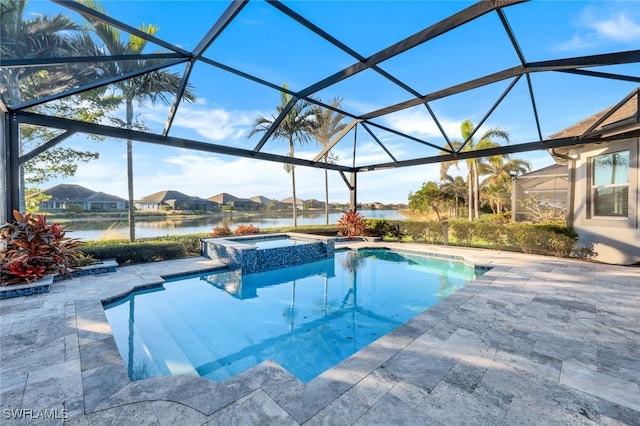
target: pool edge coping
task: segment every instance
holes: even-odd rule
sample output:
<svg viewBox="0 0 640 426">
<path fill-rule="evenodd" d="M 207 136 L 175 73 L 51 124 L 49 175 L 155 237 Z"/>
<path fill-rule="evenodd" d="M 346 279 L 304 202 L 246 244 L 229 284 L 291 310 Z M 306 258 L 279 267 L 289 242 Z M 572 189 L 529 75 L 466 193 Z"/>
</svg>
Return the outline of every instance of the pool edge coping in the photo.
<svg viewBox="0 0 640 426">
<path fill-rule="evenodd" d="M 303 383 L 273 360 L 267 360 L 223 382 L 217 382 L 197 376 L 163 376 L 135 381 L 130 380 L 105 313 L 103 301 L 129 294 L 139 288 L 145 288 L 164 283 L 165 274 L 160 276 L 162 281 L 149 282 L 132 287 L 115 295 L 104 297 L 98 300 L 75 300 L 79 347 L 86 414 L 136 402 L 152 400 L 167 400 L 183 404 L 209 415 L 233 403 L 258 389 L 276 389 L 284 382 L 291 391 L 282 393 L 270 392 L 270 396 L 301 424 L 306 421 L 381 366 L 392 357 L 447 316 L 449 312 L 465 302 L 491 283 L 496 277 L 485 274 L 477 278 L 455 293 L 427 309 L 308 382 Z M 191 391 L 185 393 L 173 392 L 165 386 L 151 385 L 157 382 L 181 383 Z M 215 396 L 208 398 L 208 403 L 194 403 L 193 392 L 207 394 L 215 391 Z M 80 325 L 83 321 L 89 321 L 103 332 L 98 334 L 81 330 Z M 380 243 L 360 243 L 357 248 L 373 247 L 398 250 Z M 196 268 L 178 275 L 226 269 L 222 266 L 218 268 Z M 308 398 L 308 393 L 322 388 L 321 397 Z M 353 368 L 366 359 L 367 368 Z M 426 247 L 424 251 L 406 249 L 413 252 L 430 255 Z M 494 266 L 498 273 L 501 268 Z"/>
</svg>

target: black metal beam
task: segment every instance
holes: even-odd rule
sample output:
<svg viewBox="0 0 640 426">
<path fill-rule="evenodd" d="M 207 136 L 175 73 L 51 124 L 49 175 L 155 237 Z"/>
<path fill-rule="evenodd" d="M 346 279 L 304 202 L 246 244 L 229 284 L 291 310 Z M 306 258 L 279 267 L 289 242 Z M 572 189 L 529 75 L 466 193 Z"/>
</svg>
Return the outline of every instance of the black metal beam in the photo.
<svg viewBox="0 0 640 426">
<path fill-rule="evenodd" d="M 106 24 L 114 27 L 172 51 L 180 53 L 189 57 L 190 53 L 181 48 L 147 33 L 139 29 L 126 24 L 114 18 L 83 5 L 75 1 L 67 0 L 51 0 L 54 2 L 66 8 L 77 12 L 88 20 L 98 20 Z"/>
<path fill-rule="evenodd" d="M 215 23 L 194 49 L 192 53 L 194 58 L 198 58 L 202 56 L 204 52 L 231 22 L 246 5 L 249 0 L 233 0 L 231 4 L 227 7 L 221 16 L 217 19 Z"/>
<path fill-rule="evenodd" d="M 386 153 L 393 161 L 397 163 L 397 161 L 398 161 L 386 147 L 379 139 L 369 128 L 366 124 L 363 123 L 362 126 L 370 135 L 377 143 Z"/>
<path fill-rule="evenodd" d="M 85 85 L 55 94 L 22 103 L 11 107 L 11 110 L 16 111 L 31 107 L 86 91 L 111 84 L 153 71 L 183 63 L 188 60 L 187 58 L 173 60 L 162 64 L 157 64 L 139 69 L 128 73 L 118 75 Z"/>
<path fill-rule="evenodd" d="M 23 111 L 15 113 L 19 122 L 22 123 L 62 129 L 114 138 L 155 144 L 170 147 L 190 149 L 192 150 L 268 161 L 340 171 L 351 172 L 354 168 L 335 164 L 320 162 L 294 157 L 258 152 L 251 150 L 208 143 L 182 138 L 165 136 L 133 130 L 83 122 L 60 117 L 48 116 Z"/>
<path fill-rule="evenodd" d="M 356 74 L 372 67 L 397 55 L 435 38 L 490 12 L 498 8 L 524 2 L 529 0 L 502 0 L 500 1 L 480 1 L 422 30 L 417 33 L 374 54 L 365 60 L 352 65 L 308 87 L 300 92 L 301 97 L 306 97 Z"/>
<path fill-rule="evenodd" d="M 603 78 L 607 79 L 614 80 L 626 81 L 636 83 L 640 83 L 640 76 L 632 76 L 616 74 L 589 70 L 575 69 L 570 70 L 562 70 L 558 72 L 580 75 Z"/>
<path fill-rule="evenodd" d="M 366 124 L 386 131 L 394 134 L 408 139 L 430 147 L 439 150 L 450 152 L 450 150 L 444 147 L 439 146 L 434 144 L 409 135 L 405 134 L 401 132 L 382 125 L 377 123 L 373 122 L 366 121 Z"/>
<path fill-rule="evenodd" d="M 258 143 L 254 148 L 253 152 L 260 152 L 260 151 L 281 123 L 282 122 L 298 100 L 296 97 L 292 97 L 279 114 L 265 131 L 261 139 Z M 293 201 L 295 205 L 295 200 L 293 200 Z"/>
<path fill-rule="evenodd" d="M 59 65 L 78 64 L 86 63 L 109 62 L 148 60 L 173 59 L 187 58 L 186 56 L 178 53 L 152 53 L 148 54 L 114 55 L 85 56 L 81 57 L 58 57 L 52 58 L 48 57 L 9 59 L 0 59 L 0 67 L 5 68 L 20 68 L 43 67 Z"/>
<path fill-rule="evenodd" d="M 599 55 L 595 55 L 529 63 L 500 71 L 428 94 L 421 97 L 412 99 L 365 114 L 361 115 L 363 119 L 367 120 L 415 106 L 423 103 L 432 101 L 494 83 L 526 73 L 549 71 L 566 71 L 577 68 L 634 63 L 640 63 L 640 50 L 635 50 Z"/>
<path fill-rule="evenodd" d="M 334 147 L 337 143 L 341 141 L 346 134 L 355 126 L 361 121 L 358 120 L 353 120 L 347 124 L 334 138 L 334 139 L 324 146 L 322 150 L 314 157 L 313 161 L 318 161 Z"/>
<path fill-rule="evenodd" d="M 33 149 L 27 153 L 20 156 L 19 155 L 17 167 L 29 161 L 68 138 L 76 133 L 76 132 L 72 130 L 68 130 L 63 133 L 40 145 Z"/>
<path fill-rule="evenodd" d="M 540 150 L 545 150 L 553 148 L 603 142 L 610 140 L 611 138 L 590 138 L 581 139 L 577 137 L 571 137 L 561 138 L 517 144 L 507 145 L 489 149 L 468 151 L 463 152 L 404 160 L 394 163 L 382 163 L 373 165 L 356 167 L 355 172 L 372 171 L 391 168 L 406 167 L 429 164 L 485 157 Z M 636 137 L 640 136 L 640 129 L 625 135 L 631 137 Z"/>
<path fill-rule="evenodd" d="M 182 98 L 189 84 L 189 78 L 193 69 L 194 61 L 188 62 L 183 74 L 180 84 L 177 90 L 172 104 L 170 108 L 166 123 L 162 133 L 165 136 L 167 136 L 170 130 L 179 106 L 182 100 Z"/>
<path fill-rule="evenodd" d="M 512 89 L 522 76 L 516 76 L 510 84 L 492 106 L 476 126 L 459 148 L 456 152 L 461 152 L 475 134 L 497 107 L 504 99 L 506 96 Z"/>
<path fill-rule="evenodd" d="M 542 61 L 532 62 L 525 64 L 526 72 L 557 71 L 567 70 L 586 67 L 592 67 L 612 65 L 619 65 L 640 62 L 640 50 L 625 51 L 602 54 Z"/>
<path fill-rule="evenodd" d="M 511 78 L 524 73 L 524 66 L 518 66 L 507 69 L 456 85 L 416 98 L 411 99 L 359 116 L 366 120 L 379 117 L 418 105 L 433 101 L 494 83 Z"/>
<path fill-rule="evenodd" d="M 584 134 L 579 135 L 579 139 L 583 140 L 589 136 L 591 132 L 595 129 L 617 111 L 631 99 L 634 97 L 639 97 L 638 102 L 640 102 L 640 89 L 636 89 L 629 94 L 610 109 L 597 120 L 587 129 L 582 133 Z"/>
</svg>

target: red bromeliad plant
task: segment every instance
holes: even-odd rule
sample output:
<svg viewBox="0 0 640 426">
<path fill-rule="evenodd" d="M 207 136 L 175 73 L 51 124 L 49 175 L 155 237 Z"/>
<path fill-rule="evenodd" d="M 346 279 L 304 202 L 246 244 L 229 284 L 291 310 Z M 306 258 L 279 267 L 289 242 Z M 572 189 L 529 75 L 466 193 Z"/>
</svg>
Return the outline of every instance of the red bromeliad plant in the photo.
<svg viewBox="0 0 640 426">
<path fill-rule="evenodd" d="M 240 235 L 257 234 L 260 232 L 259 229 L 251 224 L 247 225 L 239 224 L 234 232 L 235 235 Z"/>
<path fill-rule="evenodd" d="M 60 274 L 67 273 L 71 262 L 81 259 L 84 255 L 77 248 L 83 244 L 79 239 L 66 238 L 63 226 L 57 223 L 50 225 L 46 222 L 46 217 L 38 215 L 34 218 L 30 213 L 24 215 L 14 210 L 14 222 L 0 226 L 0 285 L 27 283 L 33 282 L 48 274 Z"/>
<path fill-rule="evenodd" d="M 229 236 L 233 234 L 230 229 L 227 225 L 221 225 L 223 226 L 218 226 L 214 227 L 212 233 L 212 237 L 220 237 Z"/>
<path fill-rule="evenodd" d="M 363 234 L 366 228 L 366 224 L 362 215 L 354 210 L 349 210 L 342 215 L 337 222 L 338 232 L 341 235 L 346 237 L 351 238 L 355 236 L 359 236 Z"/>
</svg>

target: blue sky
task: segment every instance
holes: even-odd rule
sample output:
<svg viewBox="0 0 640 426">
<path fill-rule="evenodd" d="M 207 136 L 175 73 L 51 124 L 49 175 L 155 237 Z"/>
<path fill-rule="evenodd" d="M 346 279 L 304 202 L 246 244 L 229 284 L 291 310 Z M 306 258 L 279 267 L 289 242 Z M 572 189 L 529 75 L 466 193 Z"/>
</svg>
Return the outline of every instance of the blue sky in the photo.
<svg viewBox="0 0 640 426">
<path fill-rule="evenodd" d="M 297 91 L 354 63 L 354 59 L 292 21 L 270 5 L 252 0 L 207 51 L 205 56 Z M 528 62 L 636 49 L 640 44 L 640 1 L 535 1 L 506 8 L 505 13 Z M 290 177 L 279 164 L 138 143 L 134 145 L 135 198 L 170 189 L 205 198 L 225 191 L 244 198 L 259 195 L 280 199 L 290 196 Z M 423 94 L 520 64 L 494 12 L 380 64 L 382 68 Z M 279 93 L 204 64 L 196 65 L 191 79 L 198 101 L 180 106 L 171 135 L 242 148 L 253 148 L 260 137 L 247 138 L 251 123 L 257 116 L 270 116 L 279 102 Z M 471 4 L 455 1 L 293 1 L 284 3 L 366 57 Z M 635 84 L 559 73 L 539 73 L 531 76 L 544 138 L 614 104 L 635 89 Z M 135 27 L 144 22 L 159 25 L 157 36 L 188 50 L 193 49 L 228 3 L 224 1 L 103 1 L 105 12 Z M 46 182 L 42 188 L 59 183 L 75 183 L 126 198 L 125 141 L 91 142 L 80 136 L 64 141 L 64 146 L 99 151 L 101 160 L 80 167 L 75 178 Z M 412 96 L 370 70 L 316 93 L 324 101 L 340 96 L 343 108 L 360 115 L 408 99 Z M 439 179 L 439 164 L 358 174 L 359 201 L 406 202 L 408 193 L 419 189 L 423 181 Z M 430 103 L 450 138 L 458 139 L 460 123 L 467 118 L 478 123 L 510 82 L 506 81 Z M 487 121 L 484 128 L 500 127 L 510 132 L 512 144 L 538 140 L 531 105 L 527 100 L 528 88 L 523 77 Z M 422 105 L 376 119 L 379 124 L 415 135 L 439 146 L 444 140 Z M 438 154 L 433 149 L 398 138 L 390 133 L 381 132 L 377 135 L 398 160 Z M 324 199 L 323 171 L 297 166 L 296 171 L 298 197 Z M 356 165 L 390 161 L 389 156 L 359 129 Z M 137 106 L 136 113 L 152 131 L 161 132 L 170 107 L 160 104 Z M 350 194 L 338 173 L 330 172 L 330 201 L 347 201 Z M 354 139 L 349 135 L 335 149 L 340 163 L 351 165 Z M 76 15 L 53 3 L 31 0 L 29 11 Z M 534 169 L 553 163 L 546 151 L 516 155 L 530 161 Z M 640 75 L 639 64 L 602 68 L 598 71 Z M 287 147 L 282 141 L 268 141 L 263 151 L 285 155 Z M 313 158 L 320 148 L 313 143 L 296 149 L 298 157 Z M 183 66 L 170 69 L 181 74 Z M 149 52 L 160 49 L 149 45 Z"/>
</svg>

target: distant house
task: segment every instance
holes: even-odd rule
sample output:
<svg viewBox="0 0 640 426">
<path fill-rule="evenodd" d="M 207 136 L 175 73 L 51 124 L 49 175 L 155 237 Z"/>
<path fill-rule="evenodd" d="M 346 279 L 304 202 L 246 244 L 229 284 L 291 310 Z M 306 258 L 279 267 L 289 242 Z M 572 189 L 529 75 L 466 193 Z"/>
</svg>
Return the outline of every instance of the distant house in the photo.
<svg viewBox="0 0 640 426">
<path fill-rule="evenodd" d="M 212 211 L 218 207 L 217 203 L 198 197 L 189 195 L 173 190 L 167 190 L 148 195 L 136 201 L 135 204 L 136 208 L 142 210 L 166 210 L 168 209 L 175 210 Z"/>
<path fill-rule="evenodd" d="M 592 245 L 597 255 L 596 260 L 618 264 L 632 264 L 640 262 L 639 192 L 640 184 L 639 162 L 640 140 L 640 89 L 636 89 L 616 105 L 598 113 L 550 137 L 555 138 L 588 136 L 602 138 L 601 142 L 557 148 L 551 152 L 557 163 L 566 167 L 568 179 L 567 204 L 567 224 L 575 229 L 581 237 L 579 243 L 586 246 Z"/>
<path fill-rule="evenodd" d="M 234 196 L 228 193 L 221 193 L 207 198 L 208 200 L 213 201 L 217 203 L 221 206 L 228 206 L 234 209 L 241 210 L 259 210 L 260 205 L 252 200 L 248 199 L 240 198 Z"/>
<path fill-rule="evenodd" d="M 287 208 L 291 209 L 293 204 L 293 197 L 289 197 L 282 200 L 280 201 L 287 206 Z M 296 199 L 296 208 L 299 209 L 303 209 L 304 207 L 304 200 L 297 198 Z"/>
<path fill-rule="evenodd" d="M 256 196 L 249 199 L 260 205 L 262 209 L 267 210 L 281 210 L 287 208 L 285 204 L 277 200 L 262 196 Z"/>
<path fill-rule="evenodd" d="M 325 203 L 321 201 L 314 199 L 308 199 L 303 201 L 303 208 L 306 209 L 324 209 Z"/>
<path fill-rule="evenodd" d="M 96 211 L 122 211 L 128 209 L 128 202 L 124 199 L 117 196 L 101 192 L 97 192 L 82 186 L 74 184 L 60 184 L 27 196 L 25 201 L 29 202 L 29 199 L 37 199 L 40 195 L 45 195 L 49 198 L 44 201 L 40 201 L 38 205 L 38 210 L 44 212 L 49 212 L 71 210 Z"/>
</svg>

